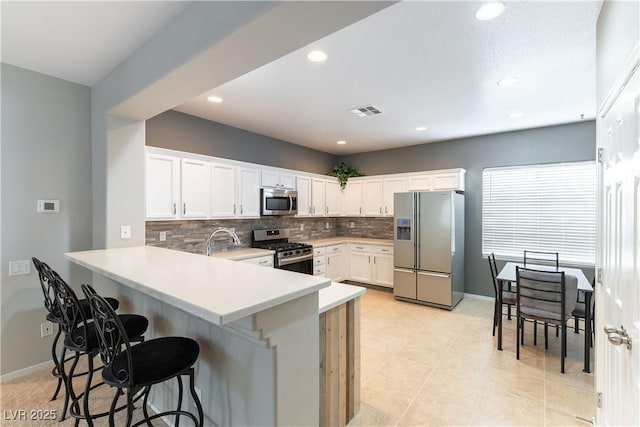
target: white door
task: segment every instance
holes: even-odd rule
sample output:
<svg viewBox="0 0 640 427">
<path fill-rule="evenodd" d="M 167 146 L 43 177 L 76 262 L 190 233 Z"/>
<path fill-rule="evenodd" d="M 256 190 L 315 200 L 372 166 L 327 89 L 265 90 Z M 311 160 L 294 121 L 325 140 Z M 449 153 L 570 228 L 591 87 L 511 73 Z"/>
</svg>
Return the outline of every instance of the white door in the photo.
<svg viewBox="0 0 640 427">
<path fill-rule="evenodd" d="M 210 181 L 209 168 L 209 162 L 190 159 L 181 159 L 181 214 L 182 218 L 205 218 L 209 216 L 209 200 L 210 194 L 209 185 Z"/>
<path fill-rule="evenodd" d="M 342 197 L 343 215 L 348 216 L 362 216 L 362 201 L 363 197 L 362 192 L 362 181 L 349 181 L 346 186 L 342 193 Z"/>
<path fill-rule="evenodd" d="M 303 217 L 310 216 L 312 208 L 311 191 L 311 181 L 310 177 L 304 176 L 299 176 L 296 178 L 297 184 L 297 188 L 298 196 L 297 201 L 298 217 Z"/>
<path fill-rule="evenodd" d="M 339 216 L 341 213 L 341 206 L 340 187 L 338 181 L 331 179 L 326 179 L 325 182 L 325 214 L 328 216 Z"/>
<path fill-rule="evenodd" d="M 179 172 L 180 166 L 180 162 L 177 157 L 148 153 L 146 155 L 146 196 L 146 219 L 170 219 L 178 217 L 178 205 L 180 186 L 180 177 Z"/>
<path fill-rule="evenodd" d="M 598 246 L 598 266 L 601 270 L 601 283 L 596 286 L 596 387 L 600 400 L 596 415 L 597 425 L 619 426 L 624 425 L 640 426 L 640 69 L 640 53 L 636 52 L 635 70 L 630 69 L 609 93 L 616 94 L 604 102 L 597 116 L 598 146 L 602 148 L 601 181 L 599 195 L 600 214 L 598 220 L 600 235 Z M 624 338 L 627 333 L 632 342 L 632 347 L 628 349 L 625 344 L 615 344 L 616 339 Z M 607 325 L 621 332 L 617 334 L 603 330 Z"/>
<path fill-rule="evenodd" d="M 312 181 L 312 197 L 311 216 L 325 216 L 325 179 L 313 178 Z"/>
<path fill-rule="evenodd" d="M 384 211 L 383 210 L 383 181 L 381 180 L 372 180 L 364 181 L 362 193 L 363 197 L 363 214 L 366 216 L 382 216 Z"/>
<path fill-rule="evenodd" d="M 384 180 L 383 186 L 384 216 L 393 216 L 394 214 L 393 203 L 394 205 L 394 194 L 398 192 L 407 192 L 407 182 L 406 178 L 390 178 Z"/>
<path fill-rule="evenodd" d="M 381 254 L 373 254 L 373 283 L 379 285 L 389 287 L 393 287 L 393 255 Z"/>
<path fill-rule="evenodd" d="M 238 216 L 243 217 L 258 217 L 260 214 L 260 171 L 256 169 L 244 168 L 238 168 L 237 171 L 238 193 L 237 197 L 238 207 Z"/>
<path fill-rule="evenodd" d="M 215 218 L 224 218 L 235 217 L 238 211 L 236 203 L 236 171 L 234 166 L 223 164 L 211 164 L 211 216 Z"/>
</svg>

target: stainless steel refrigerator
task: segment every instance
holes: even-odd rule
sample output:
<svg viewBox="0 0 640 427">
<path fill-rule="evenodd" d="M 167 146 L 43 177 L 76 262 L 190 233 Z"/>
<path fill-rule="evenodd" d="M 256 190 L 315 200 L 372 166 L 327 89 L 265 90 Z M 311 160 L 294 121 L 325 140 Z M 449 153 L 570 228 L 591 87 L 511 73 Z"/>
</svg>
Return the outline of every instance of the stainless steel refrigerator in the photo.
<svg viewBox="0 0 640 427">
<path fill-rule="evenodd" d="M 432 192 L 420 192 L 398 193 L 394 194 L 394 295 L 396 299 L 431 305 L 451 310 L 463 298 L 464 292 L 464 195 L 451 191 L 436 191 Z"/>
</svg>

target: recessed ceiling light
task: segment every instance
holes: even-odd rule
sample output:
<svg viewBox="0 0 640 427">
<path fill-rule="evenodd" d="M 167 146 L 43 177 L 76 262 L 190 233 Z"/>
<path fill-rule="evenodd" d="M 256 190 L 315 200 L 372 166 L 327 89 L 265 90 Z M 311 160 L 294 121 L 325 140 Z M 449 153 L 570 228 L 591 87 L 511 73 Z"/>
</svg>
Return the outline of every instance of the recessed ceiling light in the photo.
<svg viewBox="0 0 640 427">
<path fill-rule="evenodd" d="M 209 102 L 216 103 L 221 103 L 223 101 L 221 97 L 215 96 L 210 96 L 207 98 Z"/>
<path fill-rule="evenodd" d="M 493 2 L 487 3 L 482 6 L 476 11 L 475 15 L 476 19 L 483 21 L 488 20 L 494 19 L 502 13 L 504 9 L 504 3 L 497 1 L 499 2 Z"/>
<path fill-rule="evenodd" d="M 419 126 L 414 129 L 417 131 L 423 131 L 427 129 L 427 127 L 423 126 Z"/>
<path fill-rule="evenodd" d="M 499 86 L 504 87 L 513 85 L 519 82 L 519 79 L 515 77 L 508 77 L 510 78 L 505 78 L 498 81 L 497 84 Z"/>
<path fill-rule="evenodd" d="M 523 117 L 523 113 L 519 112 L 514 112 L 508 115 L 510 119 L 515 119 Z"/>
<path fill-rule="evenodd" d="M 346 141 L 342 140 L 338 140 L 337 143 L 339 145 L 345 145 L 346 143 Z"/>
<path fill-rule="evenodd" d="M 315 50 L 308 53 L 307 57 L 310 61 L 315 62 L 324 62 L 327 58 L 327 57 L 326 53 L 320 50 Z"/>
</svg>

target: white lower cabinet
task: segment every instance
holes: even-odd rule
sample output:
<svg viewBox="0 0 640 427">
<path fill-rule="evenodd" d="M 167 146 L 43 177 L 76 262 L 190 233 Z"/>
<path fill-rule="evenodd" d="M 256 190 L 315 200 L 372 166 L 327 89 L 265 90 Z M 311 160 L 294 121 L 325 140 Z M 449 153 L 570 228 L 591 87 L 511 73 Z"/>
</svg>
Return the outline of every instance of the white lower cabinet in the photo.
<svg viewBox="0 0 640 427">
<path fill-rule="evenodd" d="M 371 249 L 369 245 L 350 244 L 350 279 L 356 281 L 367 283 L 371 283 L 372 275 L 372 267 L 371 269 L 372 262 Z"/>
<path fill-rule="evenodd" d="M 345 280 L 345 268 L 347 259 L 345 250 L 344 249 L 345 245 L 339 244 L 341 245 L 331 245 L 326 248 L 326 277 L 330 278 L 333 281 L 340 281 Z"/>
<path fill-rule="evenodd" d="M 265 255 L 256 257 L 250 258 L 248 258 L 240 260 L 241 262 L 272 268 L 274 267 L 274 256 L 272 255 Z"/>
<path fill-rule="evenodd" d="M 313 269 L 313 274 L 316 276 L 321 276 L 326 277 L 326 247 L 314 247 L 313 256 L 314 256 L 313 261 L 314 262 Z"/>
<path fill-rule="evenodd" d="M 388 287 L 393 287 L 393 253 L 392 248 L 387 247 L 375 246 L 373 253 L 372 284 Z"/>
<path fill-rule="evenodd" d="M 350 275 L 349 279 L 356 281 L 388 287 L 393 287 L 393 249 L 388 246 L 384 246 L 360 244 L 350 244 Z"/>
</svg>

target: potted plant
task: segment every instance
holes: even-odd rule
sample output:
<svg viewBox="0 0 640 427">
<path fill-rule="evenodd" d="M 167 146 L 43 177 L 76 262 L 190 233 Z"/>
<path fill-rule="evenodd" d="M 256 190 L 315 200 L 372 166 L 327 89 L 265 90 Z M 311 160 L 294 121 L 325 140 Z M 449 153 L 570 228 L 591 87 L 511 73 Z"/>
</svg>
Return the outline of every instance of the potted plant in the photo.
<svg viewBox="0 0 640 427">
<path fill-rule="evenodd" d="M 348 179 L 348 178 L 362 176 L 355 168 L 351 166 L 347 166 L 343 161 L 339 165 L 335 166 L 333 170 L 326 175 L 335 177 L 338 179 L 341 189 L 345 189 Z"/>
</svg>

